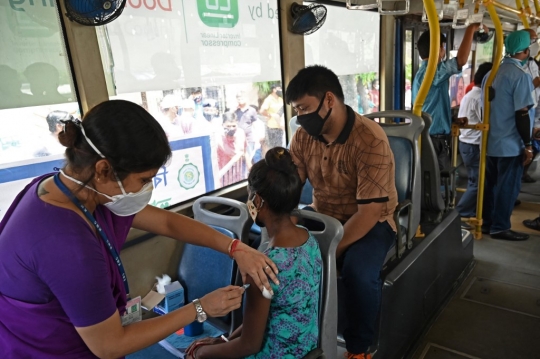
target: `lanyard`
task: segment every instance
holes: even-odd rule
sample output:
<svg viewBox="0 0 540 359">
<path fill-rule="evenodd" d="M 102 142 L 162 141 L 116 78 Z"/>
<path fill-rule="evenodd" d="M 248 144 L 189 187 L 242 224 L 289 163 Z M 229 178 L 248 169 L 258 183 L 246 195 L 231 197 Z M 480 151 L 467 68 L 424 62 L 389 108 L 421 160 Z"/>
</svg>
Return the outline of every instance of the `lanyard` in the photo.
<svg viewBox="0 0 540 359">
<path fill-rule="evenodd" d="M 97 221 L 94 217 L 88 210 L 69 190 L 61 181 L 59 178 L 59 174 L 54 175 L 54 182 L 59 188 L 83 213 L 86 217 L 95 227 L 103 241 L 108 249 L 111 256 L 114 260 L 117 265 L 123 281 L 125 288 L 126 296 L 129 296 L 129 288 L 126 274 L 122 263 L 120 257 L 118 253 Z"/>
</svg>

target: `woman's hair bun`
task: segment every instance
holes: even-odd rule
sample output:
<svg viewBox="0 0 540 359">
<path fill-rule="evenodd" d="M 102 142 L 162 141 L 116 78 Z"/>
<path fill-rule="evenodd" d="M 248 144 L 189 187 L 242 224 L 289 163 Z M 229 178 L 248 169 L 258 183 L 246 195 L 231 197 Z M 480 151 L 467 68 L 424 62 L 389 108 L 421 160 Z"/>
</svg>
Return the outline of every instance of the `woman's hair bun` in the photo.
<svg viewBox="0 0 540 359">
<path fill-rule="evenodd" d="M 77 123 L 72 120 L 64 122 L 64 130 L 59 133 L 58 137 L 59 143 L 68 148 L 72 148 L 74 147 L 81 132 L 79 126 L 83 126 L 81 123 Z"/>
<path fill-rule="evenodd" d="M 269 150 L 268 150 L 265 156 L 265 161 L 269 168 L 283 173 L 288 174 L 296 173 L 297 168 L 293 161 L 292 157 L 289 151 L 282 147 L 275 147 Z"/>
</svg>

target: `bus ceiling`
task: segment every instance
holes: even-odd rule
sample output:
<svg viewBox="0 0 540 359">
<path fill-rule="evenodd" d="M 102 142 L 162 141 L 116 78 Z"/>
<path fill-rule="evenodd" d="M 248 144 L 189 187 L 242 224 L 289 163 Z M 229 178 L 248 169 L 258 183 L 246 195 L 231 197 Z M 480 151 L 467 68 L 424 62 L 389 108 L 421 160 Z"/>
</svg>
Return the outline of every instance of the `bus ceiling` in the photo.
<svg viewBox="0 0 540 359">
<path fill-rule="evenodd" d="M 518 6 L 522 6 L 525 13 L 534 16 L 536 12 L 534 0 L 530 0 L 527 2 L 518 0 L 517 5 L 515 0 L 499 0 L 495 1 L 502 6 L 497 7 L 497 12 L 501 20 L 504 31 L 512 31 L 516 29 L 516 25 L 522 25 L 523 21 L 518 14 L 520 10 L 516 10 Z M 380 6 L 380 0 L 334 0 L 330 1 L 315 1 L 318 3 L 325 3 L 329 5 L 342 3 L 352 10 L 367 10 L 376 11 Z M 407 15 L 396 13 L 391 15 L 399 16 L 414 15 L 422 15 L 424 10 L 423 1 L 409 1 L 408 10 Z M 406 0 L 392 1 L 382 1 L 384 9 L 394 9 L 398 10 L 405 9 Z M 486 13 L 483 21 L 486 26 L 493 27 L 491 20 Z M 435 2 L 454 4 L 460 4 L 457 0 L 440 0 Z M 452 21 L 452 17 L 445 13 L 441 22 L 444 23 L 448 21 Z M 465 7 L 469 7 L 473 1 L 469 0 L 465 0 Z M 528 17 L 528 22 L 531 26 L 535 26 L 535 22 Z M 529 8 L 526 7 L 528 4 Z"/>
</svg>

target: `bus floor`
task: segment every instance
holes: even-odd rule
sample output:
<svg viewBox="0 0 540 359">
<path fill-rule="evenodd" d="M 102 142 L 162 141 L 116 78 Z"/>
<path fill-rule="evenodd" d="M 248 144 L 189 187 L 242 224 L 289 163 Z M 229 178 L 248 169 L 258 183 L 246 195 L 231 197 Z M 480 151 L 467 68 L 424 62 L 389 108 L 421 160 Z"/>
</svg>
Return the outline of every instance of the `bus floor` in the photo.
<svg viewBox="0 0 540 359">
<path fill-rule="evenodd" d="M 531 236 L 528 241 L 516 242 L 496 240 L 486 235 L 474 243 L 475 267 L 454 294 L 425 333 L 416 347 L 416 351 L 408 358 L 415 359 L 477 359 L 540 358 L 540 232 L 528 229 Z M 514 211 L 512 225 L 517 231 L 516 215 L 519 210 L 525 218 L 534 218 L 539 215 L 540 191 L 540 165 L 532 175 L 538 182 L 530 184 L 523 184 L 519 198 L 522 202 Z M 518 207 L 529 204 L 529 210 L 524 211 Z"/>
</svg>

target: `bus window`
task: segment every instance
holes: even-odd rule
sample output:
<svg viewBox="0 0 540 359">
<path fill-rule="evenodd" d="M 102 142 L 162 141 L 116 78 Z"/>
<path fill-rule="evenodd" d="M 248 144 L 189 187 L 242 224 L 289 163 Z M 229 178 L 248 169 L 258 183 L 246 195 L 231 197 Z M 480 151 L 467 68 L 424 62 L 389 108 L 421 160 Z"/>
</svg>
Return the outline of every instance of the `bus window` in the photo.
<svg viewBox="0 0 540 359">
<path fill-rule="evenodd" d="M 99 29 L 98 36 L 111 99 L 124 99 L 140 104 L 159 121 L 168 136 L 173 153 L 171 162 L 159 171 L 154 181 L 155 188 L 151 204 L 165 208 L 246 179 L 249 170 L 254 162 L 261 159 L 268 148 L 285 145 L 285 126 L 282 95 L 277 0 L 268 1 L 260 4 L 247 0 L 235 0 L 223 2 L 157 0 L 150 9 L 145 3 L 128 0 L 123 15 L 113 22 Z"/>
<path fill-rule="evenodd" d="M 79 106 L 77 101 L 57 13 L 54 2 L 27 2 L 23 1 L 0 7 L 0 78 L 0 220 L 19 191 L 23 189 L 30 179 L 48 172 L 53 172 L 53 167 L 62 167 L 64 147 L 59 144 L 57 136 L 62 128 L 59 120 L 74 116 L 79 116 Z"/>
<path fill-rule="evenodd" d="M 479 69 L 477 68 L 483 63 L 488 62 L 492 62 L 494 38 L 491 39 L 491 40 L 486 43 L 482 44 L 478 43 L 476 46 L 476 56 L 475 69 Z"/>
<path fill-rule="evenodd" d="M 380 17 L 378 12 L 372 12 L 356 10 L 350 10 L 340 7 L 328 6 L 328 11 L 326 21 L 324 25 L 324 31 L 318 31 L 305 37 L 305 55 L 306 65 L 312 65 L 316 64 L 326 66 L 337 74 L 343 87 L 345 98 L 345 103 L 361 114 L 365 114 L 379 111 L 379 59 Z"/>
<path fill-rule="evenodd" d="M 413 51 L 413 30 L 408 28 L 405 32 L 405 47 L 404 51 L 405 75 L 404 100 L 404 106 L 405 110 L 412 110 L 412 73 Z"/>
</svg>

